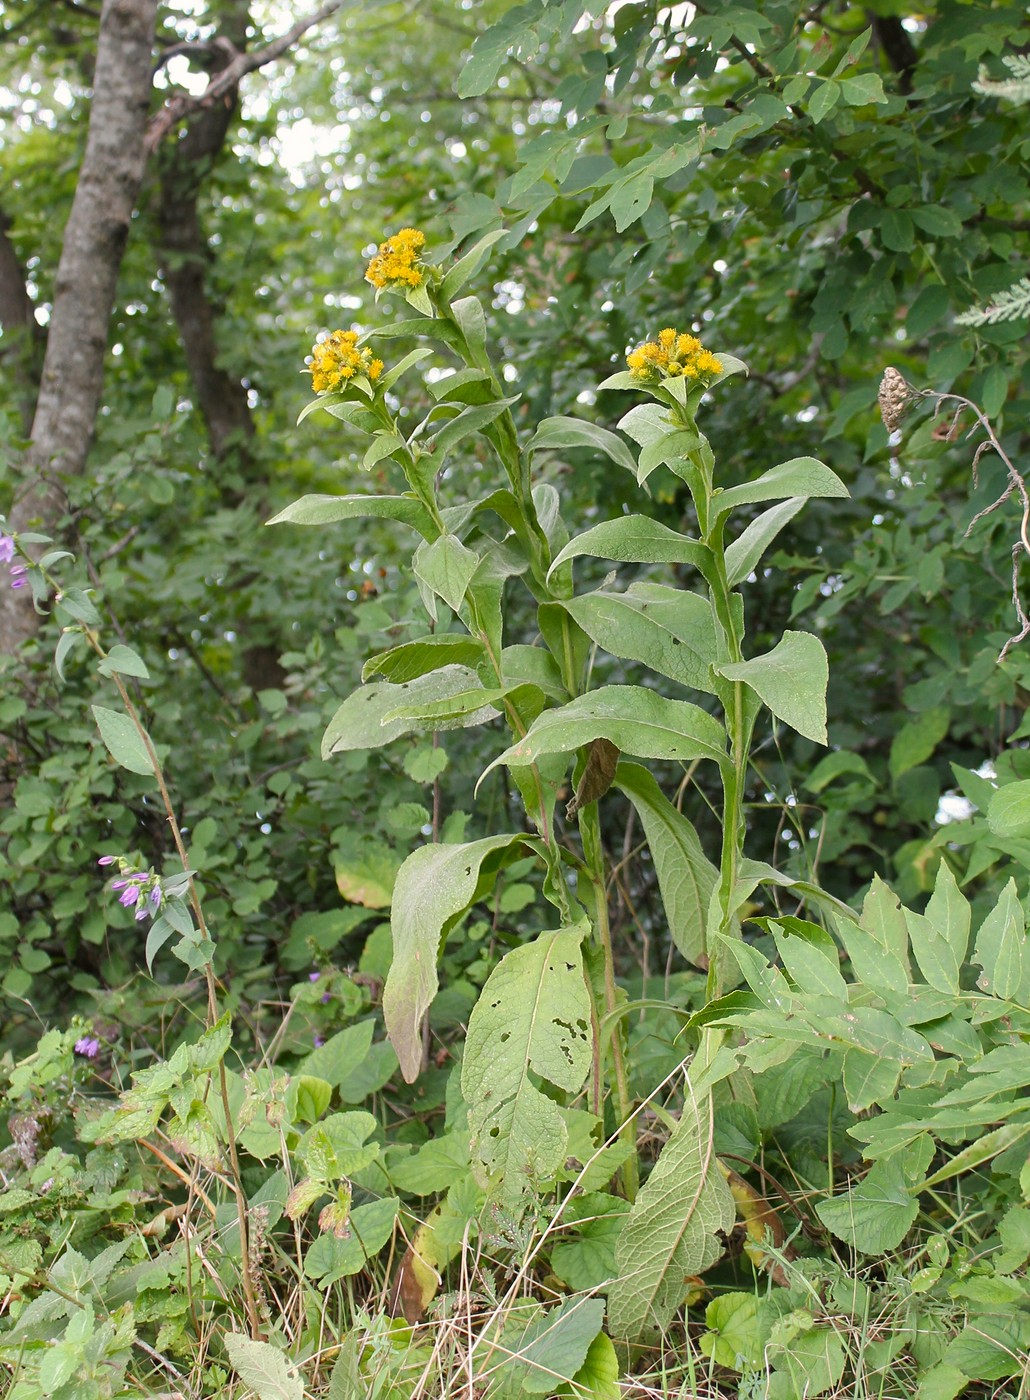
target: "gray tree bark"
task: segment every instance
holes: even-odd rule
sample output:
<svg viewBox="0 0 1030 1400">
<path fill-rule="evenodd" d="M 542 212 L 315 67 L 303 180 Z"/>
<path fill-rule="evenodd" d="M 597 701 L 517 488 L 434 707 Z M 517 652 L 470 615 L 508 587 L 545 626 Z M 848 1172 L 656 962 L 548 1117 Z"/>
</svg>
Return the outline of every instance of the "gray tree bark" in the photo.
<svg viewBox="0 0 1030 1400">
<path fill-rule="evenodd" d="M 63 512 L 65 499 L 60 479 L 79 475 L 84 468 L 102 392 L 104 362 L 119 270 L 145 163 L 144 139 L 150 90 L 157 0 L 102 0 L 93 94 L 85 154 L 62 244 L 44 361 L 23 486 L 9 517 L 11 529 L 53 531 Z M 39 621 L 21 591 L 0 588 L 0 650 L 9 652 L 35 632 Z"/>
</svg>

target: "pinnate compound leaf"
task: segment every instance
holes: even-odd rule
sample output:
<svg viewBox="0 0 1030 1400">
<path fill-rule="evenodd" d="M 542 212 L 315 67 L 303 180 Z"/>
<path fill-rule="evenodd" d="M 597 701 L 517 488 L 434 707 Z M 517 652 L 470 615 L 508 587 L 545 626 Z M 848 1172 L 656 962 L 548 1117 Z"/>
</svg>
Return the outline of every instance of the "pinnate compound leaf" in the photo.
<svg viewBox="0 0 1030 1400">
<path fill-rule="evenodd" d="M 490 764 L 483 776 L 501 763 L 514 767 L 532 764 L 544 755 L 569 752 L 597 738 L 606 738 L 623 752 L 638 757 L 674 759 L 684 761 L 705 756 L 721 763 L 725 757 L 725 735 L 722 726 L 711 715 L 689 702 L 670 700 L 640 686 L 603 686 L 560 707 L 543 712 L 525 735 Z"/>
<path fill-rule="evenodd" d="M 250 1387 L 260 1400 L 303 1400 L 303 1385 L 299 1376 L 291 1373 L 290 1365 L 285 1355 L 269 1343 L 253 1340 L 238 1333 L 226 1333 L 223 1339 L 231 1364 L 245 1385 Z"/>
<path fill-rule="evenodd" d="M 942 861 L 938 870 L 934 889 L 923 915 L 906 909 L 904 913 L 910 939 L 912 952 L 927 984 L 938 991 L 957 995 L 960 990 L 960 973 L 967 954 L 971 916 L 970 906 L 962 894 L 946 861 Z"/>
<path fill-rule="evenodd" d="M 609 1290 L 609 1323 L 613 1335 L 632 1343 L 665 1330 L 686 1295 L 688 1277 L 702 1273 L 719 1258 L 724 1248 L 719 1234 L 731 1230 L 736 1215 L 732 1196 L 715 1158 L 713 1146 L 713 1111 L 711 1097 L 698 1101 L 691 1095 L 689 1089 L 681 1118 L 633 1206 L 617 1246 L 616 1261 L 620 1276 Z"/>
<path fill-rule="evenodd" d="M 555 558 L 550 567 L 549 576 L 566 561 L 583 556 L 633 563 L 669 562 L 690 564 L 704 573 L 712 565 L 712 556 L 708 547 L 646 516 L 628 515 L 604 522 L 587 530 L 570 541 Z"/>
<path fill-rule="evenodd" d="M 134 723 L 125 714 L 93 704 L 92 711 L 105 746 L 118 764 L 130 771 L 145 776 L 154 776 L 154 766 L 147 748 Z"/>
<path fill-rule="evenodd" d="M 847 498 L 850 493 L 839 477 L 828 467 L 812 457 L 800 457 L 784 462 L 766 472 L 756 479 L 731 488 L 716 495 L 713 501 L 714 513 L 721 515 L 740 505 L 785 498 Z"/>
<path fill-rule="evenodd" d="M 678 950 L 690 962 L 696 963 L 706 951 L 705 931 L 711 896 L 718 878 L 718 870 L 705 856 L 695 829 L 662 792 L 652 774 L 642 766 L 624 762 L 619 765 L 615 783 L 632 803 L 641 821 L 654 864 L 670 933 Z"/>
<path fill-rule="evenodd" d="M 387 1030 L 406 1082 L 413 1082 L 420 1072 L 422 1055 L 421 1023 L 438 990 L 437 964 L 444 931 L 473 903 L 480 885 L 483 864 L 493 853 L 505 851 L 525 839 L 521 835 L 504 834 L 469 843 L 428 845 L 412 853 L 400 867 L 393 892 L 392 915 L 393 957 L 384 992 L 383 1007 Z"/>
<path fill-rule="evenodd" d="M 539 1076 L 557 1089 L 573 1093 L 583 1084 L 591 1062 L 589 997 L 583 973 L 581 945 L 586 925 L 542 933 L 537 939 L 510 952 L 492 972 L 469 1021 L 461 1080 L 462 1095 L 468 1105 L 474 1167 L 480 1180 L 513 1203 L 535 1184 L 550 1179 L 565 1162 L 568 1134 L 561 1108 L 538 1088 L 531 1075 Z"/>
</svg>

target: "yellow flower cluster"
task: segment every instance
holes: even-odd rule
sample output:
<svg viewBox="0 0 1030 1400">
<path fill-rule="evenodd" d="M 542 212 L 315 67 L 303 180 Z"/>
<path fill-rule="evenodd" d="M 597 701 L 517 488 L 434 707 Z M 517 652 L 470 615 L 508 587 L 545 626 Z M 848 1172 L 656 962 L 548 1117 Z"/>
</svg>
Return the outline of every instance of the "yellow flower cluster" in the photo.
<svg viewBox="0 0 1030 1400">
<path fill-rule="evenodd" d="M 425 236 L 419 229 L 405 228 L 380 245 L 376 254 L 370 261 L 364 276 L 375 288 L 396 287 L 418 287 L 423 282 L 423 273 L 418 261 L 421 250 L 425 243 Z"/>
<path fill-rule="evenodd" d="M 640 381 L 651 382 L 663 378 L 688 378 L 705 382 L 721 372 L 722 364 L 717 357 L 705 349 L 696 337 L 667 328 L 660 331 L 656 341 L 639 345 L 626 357 L 631 374 Z"/>
<path fill-rule="evenodd" d="M 309 368 L 315 393 L 320 393 L 342 389 L 357 375 L 363 375 L 374 383 L 383 371 L 383 361 L 374 358 L 369 349 L 357 345 L 358 335 L 352 331 L 335 330 L 324 340 L 313 346 Z"/>
</svg>

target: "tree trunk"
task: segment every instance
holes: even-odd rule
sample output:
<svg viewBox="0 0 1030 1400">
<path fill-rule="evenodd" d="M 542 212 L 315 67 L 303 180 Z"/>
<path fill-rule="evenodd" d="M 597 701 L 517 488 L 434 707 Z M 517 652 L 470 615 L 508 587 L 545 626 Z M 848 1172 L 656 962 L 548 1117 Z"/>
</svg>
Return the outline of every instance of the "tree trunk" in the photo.
<svg viewBox="0 0 1030 1400">
<path fill-rule="evenodd" d="M 10 528 L 54 530 L 65 506 L 61 478 L 79 475 L 85 466 L 100 400 L 109 326 L 121 261 L 144 168 L 144 137 L 149 97 L 157 0 L 102 0 L 93 94 L 85 153 L 63 241 L 55 284 L 54 298 L 23 489 L 10 514 Z M 39 621 L 22 594 L 0 589 L 0 650 L 9 651 L 33 634 Z"/>
<path fill-rule="evenodd" d="M 45 337 L 35 318 L 33 302 L 28 294 L 24 272 L 8 233 L 10 221 L 5 211 L 0 208 L 0 327 L 3 331 L 4 342 L 0 358 L 8 374 L 25 436 L 29 436 L 34 414 Z"/>
</svg>

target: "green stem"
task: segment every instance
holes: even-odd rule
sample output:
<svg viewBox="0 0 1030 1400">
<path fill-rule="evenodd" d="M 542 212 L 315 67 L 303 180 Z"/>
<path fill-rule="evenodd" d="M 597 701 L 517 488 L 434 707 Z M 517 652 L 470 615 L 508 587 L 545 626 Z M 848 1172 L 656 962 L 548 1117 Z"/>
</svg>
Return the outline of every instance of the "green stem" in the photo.
<svg viewBox="0 0 1030 1400">
<path fill-rule="evenodd" d="M 606 1015 L 611 1016 L 618 1011 L 618 996 L 607 897 L 607 883 L 597 802 L 589 804 L 579 812 L 579 822 L 585 860 L 594 896 L 594 930 L 602 955 Z M 639 1166 L 636 1149 L 635 1120 L 624 1051 L 622 1022 L 617 1018 L 611 1035 L 611 1083 L 616 1102 L 620 1137 L 631 1150 L 621 1172 L 624 1195 L 631 1202 L 635 1199 L 639 1184 Z"/>
</svg>

